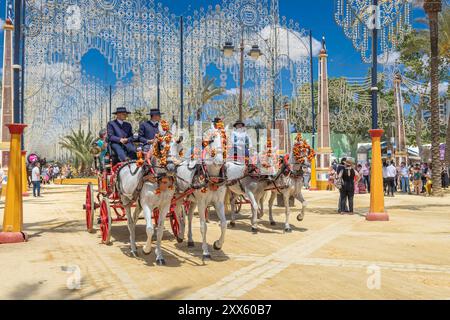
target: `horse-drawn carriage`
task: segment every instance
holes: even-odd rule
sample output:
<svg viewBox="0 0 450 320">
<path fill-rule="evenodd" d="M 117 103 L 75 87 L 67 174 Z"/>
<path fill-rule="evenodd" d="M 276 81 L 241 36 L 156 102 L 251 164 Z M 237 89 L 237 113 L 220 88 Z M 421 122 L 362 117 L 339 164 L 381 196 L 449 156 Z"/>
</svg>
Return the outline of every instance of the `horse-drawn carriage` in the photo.
<svg viewBox="0 0 450 320">
<path fill-rule="evenodd" d="M 99 208 L 99 220 L 102 242 L 106 244 L 111 244 L 111 227 L 114 222 L 123 222 L 127 221 L 126 211 L 121 199 L 117 185 L 118 174 L 122 168 L 133 163 L 140 163 L 140 167 L 143 161 L 142 157 L 136 161 L 132 161 L 124 163 L 118 161 L 111 148 L 109 148 L 103 165 L 97 166 L 96 173 L 97 173 L 98 185 L 97 193 L 95 193 L 93 184 L 89 183 L 86 189 L 86 200 L 83 206 L 86 214 L 86 227 L 88 232 L 94 232 L 95 211 Z M 179 240 L 180 222 L 175 212 L 175 206 L 180 197 L 174 197 L 171 204 L 169 212 L 167 216 L 174 236 Z M 160 214 L 159 209 L 154 209 L 152 217 L 156 226 Z M 133 208 L 137 207 L 135 202 L 130 205 Z"/>
<path fill-rule="evenodd" d="M 138 152 L 138 160 L 122 163 L 117 161 L 111 151 L 112 159 L 108 161 L 102 170 L 98 170 L 98 193 L 94 194 L 94 188 L 92 184 L 87 185 L 84 208 L 86 212 L 86 223 L 88 231 L 93 231 L 95 210 L 100 208 L 100 228 L 103 242 L 107 244 L 111 242 L 111 225 L 117 221 L 127 221 L 130 237 L 131 253 L 137 255 L 135 236 L 135 225 L 142 211 L 146 221 L 147 242 L 143 249 L 144 254 L 150 254 L 154 229 L 157 229 L 157 237 L 156 262 L 161 265 L 165 264 L 161 248 L 161 243 L 166 217 L 170 220 L 171 229 L 178 242 L 183 242 L 185 228 L 184 217 L 188 217 L 188 246 L 193 246 L 192 219 L 195 208 L 198 210 L 202 240 L 203 259 L 211 259 L 206 237 L 207 208 L 212 205 L 216 210 L 221 231 L 219 240 L 215 241 L 213 246 L 214 250 L 221 250 L 225 240 L 225 235 L 228 224 L 225 213 L 225 201 L 227 190 L 231 195 L 232 212 L 231 227 L 235 224 L 235 214 L 241 210 L 243 204 L 250 204 L 252 211 L 251 227 L 253 232 L 258 232 L 258 218 L 262 218 L 264 195 L 267 191 L 272 191 L 272 196 L 269 205 L 269 216 L 271 224 L 275 225 L 272 214 L 273 196 L 282 193 L 286 204 L 292 196 L 303 204 L 299 220 L 303 219 L 306 203 L 300 192 L 304 182 L 300 177 L 302 164 L 306 158 L 311 158 L 314 154 L 299 136 L 293 149 L 291 162 L 288 155 L 279 163 L 278 158 L 268 147 L 268 153 L 263 158 L 267 158 L 267 163 L 252 173 L 250 165 L 235 161 L 226 161 L 229 149 L 226 143 L 225 128 L 212 129 L 209 139 L 205 139 L 201 157 L 196 157 L 196 149 L 188 160 L 184 157 L 181 143 L 183 139 L 174 137 L 171 132 L 177 132 L 176 127 L 169 131 L 164 121 L 164 134 L 158 135 L 150 153 L 144 159 L 142 151 Z M 286 206 L 285 232 L 291 232 L 289 221 L 289 206 Z M 131 214 L 131 208 L 135 208 L 134 215 Z M 158 173 L 154 170 L 163 170 Z"/>
</svg>

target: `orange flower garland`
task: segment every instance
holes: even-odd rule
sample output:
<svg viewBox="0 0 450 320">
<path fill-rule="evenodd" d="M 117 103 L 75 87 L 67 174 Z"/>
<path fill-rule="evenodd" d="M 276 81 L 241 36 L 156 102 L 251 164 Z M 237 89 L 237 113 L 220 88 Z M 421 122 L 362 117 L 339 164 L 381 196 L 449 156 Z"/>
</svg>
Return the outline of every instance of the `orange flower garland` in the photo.
<svg viewBox="0 0 450 320">
<path fill-rule="evenodd" d="M 267 161 L 264 161 L 262 164 L 263 167 L 267 169 L 270 168 L 271 168 L 271 164 L 268 161 L 268 159 L 272 158 L 273 154 L 273 150 L 272 149 L 273 145 L 272 144 L 272 140 L 268 138 L 267 141 L 266 146 L 267 150 L 264 155 L 265 159 L 267 159 Z"/>
<path fill-rule="evenodd" d="M 161 121 L 161 126 L 164 132 L 165 132 L 165 136 L 160 133 L 159 133 L 155 135 L 155 139 L 156 143 L 153 144 L 153 156 L 159 159 L 160 161 L 161 166 L 165 167 L 167 164 L 167 157 L 169 153 L 170 149 L 170 144 L 172 140 L 172 135 L 169 131 L 169 124 L 164 120 Z M 160 150 L 159 147 L 164 141 L 166 144 L 163 150 Z"/>
<path fill-rule="evenodd" d="M 295 140 L 296 142 L 293 148 L 293 156 L 296 162 L 302 164 L 306 162 L 306 160 L 311 161 L 315 156 L 315 152 L 307 142 L 304 138 L 303 140 L 302 137 L 301 133 L 298 133 L 296 138 Z"/>
</svg>

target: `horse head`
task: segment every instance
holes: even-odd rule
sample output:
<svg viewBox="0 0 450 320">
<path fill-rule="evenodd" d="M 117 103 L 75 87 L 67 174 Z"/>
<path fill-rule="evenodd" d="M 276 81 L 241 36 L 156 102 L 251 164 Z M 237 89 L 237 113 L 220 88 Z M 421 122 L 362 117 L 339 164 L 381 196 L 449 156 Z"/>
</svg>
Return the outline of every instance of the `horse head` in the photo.
<svg viewBox="0 0 450 320">
<path fill-rule="evenodd" d="M 205 147 L 205 151 L 203 155 L 203 160 L 206 165 L 213 166 L 223 166 L 227 157 L 227 138 L 226 134 L 228 127 L 217 129 L 213 127 L 208 133 L 205 142 L 206 146 Z"/>
</svg>

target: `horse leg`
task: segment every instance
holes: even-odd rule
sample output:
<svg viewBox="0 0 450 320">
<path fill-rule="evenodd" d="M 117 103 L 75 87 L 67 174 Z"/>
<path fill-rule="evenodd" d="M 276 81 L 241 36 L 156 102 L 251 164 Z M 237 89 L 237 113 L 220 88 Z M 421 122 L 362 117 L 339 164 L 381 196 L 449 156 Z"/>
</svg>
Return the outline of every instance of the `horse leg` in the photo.
<svg viewBox="0 0 450 320">
<path fill-rule="evenodd" d="M 299 221 L 303 221 L 305 213 L 307 206 L 307 202 L 304 198 L 301 192 L 296 195 L 296 199 L 301 202 L 302 206 L 301 212 L 300 213 L 297 217 L 298 222 Z"/>
<path fill-rule="evenodd" d="M 231 220 L 230 225 L 231 227 L 235 227 L 236 223 L 235 219 L 236 217 L 236 211 L 235 213 L 236 207 L 236 196 L 232 191 L 231 194 L 230 202 L 231 206 Z"/>
<path fill-rule="evenodd" d="M 139 216 L 142 211 L 142 208 L 139 202 L 139 201 L 136 202 L 136 206 L 133 216 L 133 220 L 135 225 L 136 225 L 139 219 Z"/>
<path fill-rule="evenodd" d="M 253 233 L 257 233 L 258 231 L 258 216 L 257 218 L 259 207 L 258 203 L 255 198 L 255 197 L 252 192 L 246 192 L 246 194 L 248 198 L 251 203 L 252 217 L 252 231 Z"/>
<path fill-rule="evenodd" d="M 137 257 L 137 250 L 135 236 L 135 229 L 136 223 L 131 214 L 131 208 L 129 205 L 124 207 L 124 209 L 126 213 L 127 219 L 127 223 L 130 235 L 130 240 L 131 254 L 135 257 Z"/>
<path fill-rule="evenodd" d="M 283 196 L 285 208 L 285 232 L 287 233 L 291 233 L 292 231 L 292 230 L 289 223 L 290 209 L 289 201 L 290 199 L 290 193 L 287 189 L 287 191 L 283 192 Z"/>
<path fill-rule="evenodd" d="M 193 238 L 192 229 L 192 224 L 193 216 L 196 205 L 193 203 L 191 203 L 188 213 L 188 247 L 193 247 L 195 246 Z"/>
<path fill-rule="evenodd" d="M 175 213 L 179 222 L 180 228 L 178 237 L 180 238 L 178 239 L 184 240 L 185 230 L 185 214 L 184 209 L 185 211 L 184 204 L 184 200 L 181 200 L 183 201 L 177 203 L 175 207 Z"/>
<path fill-rule="evenodd" d="M 164 230 L 164 225 L 166 218 L 168 211 L 169 213 L 170 207 L 170 202 L 166 201 L 167 202 L 160 206 L 160 212 L 158 221 L 157 232 L 157 243 L 155 252 L 156 254 L 156 263 L 161 266 L 166 264 L 163 255 L 161 248 L 161 244 L 163 236 Z"/>
<path fill-rule="evenodd" d="M 218 201 L 216 201 L 214 206 L 220 220 L 221 234 L 219 241 L 215 241 L 213 246 L 215 250 L 221 250 L 223 246 L 225 240 L 225 236 L 227 228 L 227 222 L 225 212 L 225 207 L 224 202 Z"/>
<path fill-rule="evenodd" d="M 210 259 L 211 259 L 206 239 L 207 230 L 207 226 L 205 213 L 206 205 L 203 201 L 202 201 L 198 203 L 198 207 L 200 219 L 200 229 L 202 236 L 202 244 L 203 256 L 203 260 Z"/>
<path fill-rule="evenodd" d="M 276 223 L 273 218 L 273 204 L 275 199 L 277 195 L 277 193 L 276 192 L 272 192 L 270 197 L 268 205 L 269 209 L 269 220 L 271 225 L 274 226 L 276 225 Z"/>
<path fill-rule="evenodd" d="M 152 239 L 154 231 L 153 221 L 152 220 L 153 208 L 149 207 L 146 203 L 142 207 L 144 214 L 146 222 L 146 226 L 147 240 L 145 246 L 143 247 L 143 251 L 145 255 L 149 255 L 151 252 Z"/>
<path fill-rule="evenodd" d="M 257 201 L 259 205 L 258 215 L 258 219 L 262 219 L 264 216 L 264 208 L 265 192 L 258 197 Z"/>
</svg>

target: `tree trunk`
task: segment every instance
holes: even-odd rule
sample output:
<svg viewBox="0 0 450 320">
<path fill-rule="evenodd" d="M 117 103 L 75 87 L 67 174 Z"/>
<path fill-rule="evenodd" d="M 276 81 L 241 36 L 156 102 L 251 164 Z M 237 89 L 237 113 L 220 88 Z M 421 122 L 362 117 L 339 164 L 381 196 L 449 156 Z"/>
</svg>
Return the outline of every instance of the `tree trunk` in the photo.
<svg viewBox="0 0 450 320">
<path fill-rule="evenodd" d="M 432 154 L 432 172 L 433 194 L 438 195 L 442 194 L 441 177 L 441 169 L 442 165 L 440 159 L 440 153 L 439 149 L 440 143 L 440 127 L 439 104 L 439 92 L 438 88 L 439 84 L 439 63 L 438 40 L 438 14 L 442 8 L 441 1 L 435 0 L 426 0 L 424 6 L 425 11 L 428 15 L 429 20 L 430 32 L 431 53 L 430 62 L 431 92 L 431 102 L 430 104 L 431 114 Z"/>
<path fill-rule="evenodd" d="M 444 166 L 447 167 L 450 165 L 450 115 L 448 119 L 448 120 L 446 136 L 446 143 L 445 156 L 444 160 L 445 162 Z"/>
<path fill-rule="evenodd" d="M 423 126 L 422 105 L 423 101 L 423 97 L 421 95 L 419 103 L 416 109 L 416 115 L 415 124 L 416 132 L 415 130 L 416 136 L 416 143 L 418 147 L 419 151 L 419 154 L 421 161 L 425 161 L 423 151 L 422 130 Z"/>
</svg>

